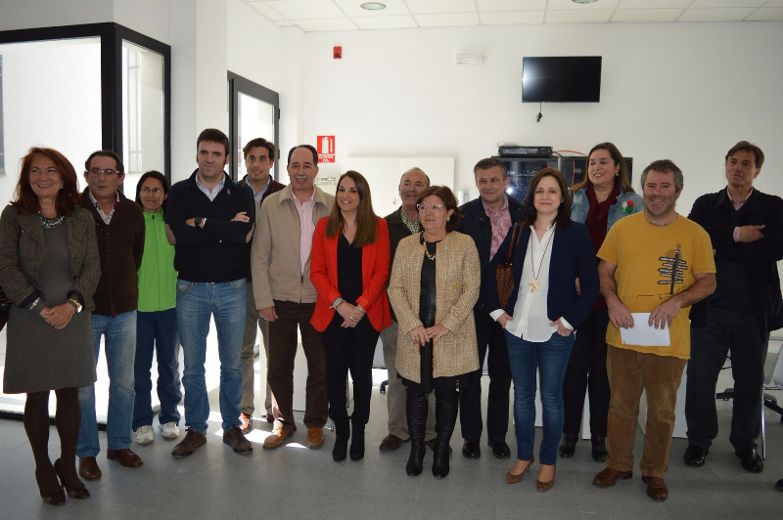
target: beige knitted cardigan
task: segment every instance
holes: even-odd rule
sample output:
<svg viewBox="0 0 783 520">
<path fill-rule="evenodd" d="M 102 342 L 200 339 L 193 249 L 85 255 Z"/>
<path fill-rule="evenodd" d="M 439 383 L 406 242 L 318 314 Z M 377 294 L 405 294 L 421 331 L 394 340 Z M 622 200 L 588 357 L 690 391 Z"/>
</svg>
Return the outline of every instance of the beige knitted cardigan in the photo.
<svg viewBox="0 0 783 520">
<path fill-rule="evenodd" d="M 451 331 L 433 344 L 433 377 L 455 376 L 479 369 L 478 353 L 473 308 L 479 296 L 480 282 L 480 263 L 473 239 L 459 232 L 450 232 L 436 247 L 436 321 Z M 419 345 L 409 337 L 409 332 L 422 324 L 419 318 L 421 271 L 424 255 L 424 247 L 420 242 L 420 233 L 401 239 L 396 251 L 388 291 L 390 300 L 399 325 L 396 366 L 401 377 L 420 383 L 420 364 Z"/>
</svg>

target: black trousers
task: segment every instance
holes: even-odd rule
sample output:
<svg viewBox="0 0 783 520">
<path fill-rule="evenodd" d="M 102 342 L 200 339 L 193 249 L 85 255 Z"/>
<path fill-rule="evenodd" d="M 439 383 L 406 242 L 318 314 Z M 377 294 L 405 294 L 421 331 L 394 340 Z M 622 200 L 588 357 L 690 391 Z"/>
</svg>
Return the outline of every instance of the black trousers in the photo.
<svg viewBox="0 0 783 520">
<path fill-rule="evenodd" d="M 563 433 L 570 436 L 577 436 L 581 428 L 585 391 L 589 391 L 590 427 L 592 437 L 607 437 L 607 421 L 610 398 L 610 388 L 608 380 L 606 360 L 607 346 L 605 339 L 608 322 L 608 311 L 604 309 L 593 309 L 577 331 L 575 342 L 567 369 L 563 387 L 564 405 L 564 420 Z"/>
<path fill-rule="evenodd" d="M 476 327 L 480 366 L 479 370 L 470 374 L 466 385 L 459 395 L 460 423 L 463 438 L 467 441 L 479 441 L 482 433 L 481 398 L 481 378 L 485 356 L 489 354 L 488 367 L 490 381 L 487 405 L 487 431 L 489 443 L 504 442 L 508 428 L 511 378 L 511 372 L 503 329 L 483 310 L 474 312 Z"/>
<path fill-rule="evenodd" d="M 379 333 L 374 329 L 365 315 L 354 328 L 341 328 L 342 318 L 335 312 L 335 317 L 323 333 L 321 338 L 325 353 L 327 393 L 329 404 L 329 416 L 336 422 L 345 422 L 348 418 L 346 393 L 347 377 L 349 370 L 353 381 L 353 390 L 354 408 L 351 421 L 356 425 L 365 425 L 369 421 L 372 386 L 372 364 Z"/>
<path fill-rule="evenodd" d="M 687 366 L 686 402 L 685 411 L 689 443 L 708 448 L 718 432 L 715 395 L 717 378 L 728 353 L 731 357 L 731 369 L 734 382 L 734 395 L 732 412 L 731 431 L 729 439 L 735 450 L 756 448 L 756 440 L 760 434 L 761 400 L 764 376 L 764 367 L 769 333 L 760 330 L 759 322 L 753 314 L 708 308 L 705 328 L 691 328 L 691 357 Z"/>
</svg>

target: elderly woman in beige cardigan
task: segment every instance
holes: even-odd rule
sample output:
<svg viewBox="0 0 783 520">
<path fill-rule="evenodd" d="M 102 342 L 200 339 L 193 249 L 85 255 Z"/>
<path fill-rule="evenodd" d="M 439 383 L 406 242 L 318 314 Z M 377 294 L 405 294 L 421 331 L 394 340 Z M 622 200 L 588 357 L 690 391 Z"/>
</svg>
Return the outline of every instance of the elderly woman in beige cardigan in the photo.
<svg viewBox="0 0 783 520">
<path fill-rule="evenodd" d="M 427 395 L 434 390 L 436 398 L 436 445 L 432 472 L 437 477 L 445 477 L 449 471 L 449 441 L 455 425 L 458 408 L 458 388 L 467 374 L 479 368 L 474 319 L 472 310 L 478 298 L 480 283 L 480 262 L 473 240 L 468 236 L 455 231 L 460 219 L 456 201 L 450 189 L 443 186 L 432 186 L 420 195 L 418 206 L 423 233 L 410 236 L 400 241 L 395 255 L 388 292 L 399 326 L 396 367 L 406 387 L 406 412 L 411 441 L 411 452 L 406 467 L 407 474 L 413 476 L 421 474 L 425 451 L 424 438 L 427 413 Z"/>
</svg>

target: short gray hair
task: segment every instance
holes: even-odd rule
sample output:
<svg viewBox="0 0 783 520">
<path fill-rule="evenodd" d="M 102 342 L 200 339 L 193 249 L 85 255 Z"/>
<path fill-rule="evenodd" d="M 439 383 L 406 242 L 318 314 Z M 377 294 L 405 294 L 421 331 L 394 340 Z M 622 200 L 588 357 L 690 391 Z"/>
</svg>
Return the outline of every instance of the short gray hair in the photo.
<svg viewBox="0 0 783 520">
<path fill-rule="evenodd" d="M 668 159 L 663 159 L 654 161 L 644 169 L 641 178 L 641 185 L 643 190 L 647 175 L 652 170 L 665 173 L 669 172 L 674 174 L 675 188 L 677 193 L 681 192 L 684 186 L 684 178 L 681 169 L 672 161 Z"/>
</svg>

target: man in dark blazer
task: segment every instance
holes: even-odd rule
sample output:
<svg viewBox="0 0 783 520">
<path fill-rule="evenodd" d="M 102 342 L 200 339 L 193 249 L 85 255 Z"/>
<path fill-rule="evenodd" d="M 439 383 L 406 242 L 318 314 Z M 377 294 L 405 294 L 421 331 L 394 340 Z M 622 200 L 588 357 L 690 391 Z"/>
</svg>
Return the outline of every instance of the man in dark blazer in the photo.
<svg viewBox="0 0 783 520">
<path fill-rule="evenodd" d="M 715 399 L 716 382 L 729 350 L 734 381 L 734 396 L 730 440 L 743 469 L 756 473 L 763 471 L 763 461 L 755 449 L 761 422 L 761 397 L 764 375 L 764 364 L 769 336 L 768 313 L 771 289 L 778 283 L 776 262 L 783 257 L 783 198 L 763 193 L 752 186 L 760 173 L 764 160 L 764 153 L 759 147 L 746 141 L 740 141 L 729 150 L 725 157 L 726 189 L 701 196 L 695 202 L 689 218 L 698 223 L 708 232 L 713 246 L 717 271 L 717 290 L 710 298 L 693 307 L 691 314 L 692 355 L 688 363 L 685 413 L 687 422 L 689 445 L 684 454 L 684 461 L 691 466 L 703 466 L 711 444 L 718 432 Z"/>
<path fill-rule="evenodd" d="M 248 290 L 246 320 L 241 354 L 242 372 L 242 395 L 240 421 L 240 428 L 244 434 L 252 430 L 252 419 L 255 408 L 254 401 L 255 372 L 254 367 L 255 349 L 258 329 L 261 330 L 266 360 L 269 354 L 268 323 L 257 312 L 252 291 L 252 282 L 248 272 Z M 242 180 L 253 192 L 257 213 L 266 197 L 283 189 L 284 185 L 274 180 L 270 173 L 276 158 L 276 146 L 262 137 L 250 140 L 244 147 L 243 151 L 247 174 Z M 271 391 L 266 383 L 265 405 L 266 419 L 269 424 L 273 423 Z M 248 243 L 248 257 L 250 257 L 251 243 Z"/>
<path fill-rule="evenodd" d="M 471 382 L 460 394 L 460 419 L 462 435 L 465 441 L 462 452 L 466 458 L 475 459 L 480 457 L 480 441 L 482 430 L 481 403 L 481 377 L 485 356 L 489 350 L 488 366 L 490 379 L 487 412 L 487 424 L 488 442 L 495 457 L 506 458 L 510 456 L 510 450 L 505 438 L 508 429 L 509 397 L 511 374 L 503 330 L 489 315 L 481 296 L 474 308 L 480 363 L 481 367 L 473 376 Z M 497 251 L 513 224 L 523 219 L 523 209 L 521 204 L 506 195 L 510 180 L 505 165 L 497 159 L 487 158 L 479 161 L 474 168 L 474 175 L 480 198 L 465 203 L 460 209 L 463 217 L 458 231 L 472 236 L 478 250 L 482 269 L 482 286 L 486 277 L 495 275 L 485 269 L 487 265 Z"/>
</svg>

